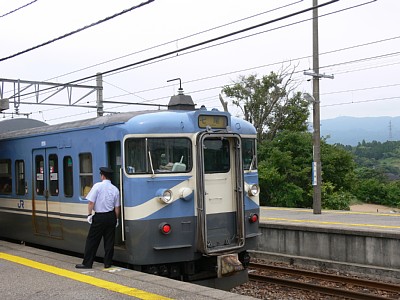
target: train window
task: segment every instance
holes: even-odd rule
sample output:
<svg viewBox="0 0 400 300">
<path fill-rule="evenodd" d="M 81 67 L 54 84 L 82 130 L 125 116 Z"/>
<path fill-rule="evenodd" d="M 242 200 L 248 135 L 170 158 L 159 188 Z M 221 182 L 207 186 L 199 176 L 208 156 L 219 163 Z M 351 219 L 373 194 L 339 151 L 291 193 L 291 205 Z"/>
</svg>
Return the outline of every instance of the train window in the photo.
<svg viewBox="0 0 400 300">
<path fill-rule="evenodd" d="M 163 173 L 184 172 L 188 172 L 192 169 L 191 141 L 186 138 L 131 138 L 126 141 L 125 146 L 125 169 L 128 174 L 139 173 Z"/>
<path fill-rule="evenodd" d="M 11 194 L 12 190 L 12 185 L 11 166 L 11 160 L 7 159 L 2 159 L 4 160 L 0 160 L 0 193 L 3 194 Z"/>
<path fill-rule="evenodd" d="M 57 196 L 59 192 L 59 185 L 58 166 L 58 156 L 55 154 L 50 154 L 49 157 L 49 191 L 51 196 Z"/>
<path fill-rule="evenodd" d="M 73 168 L 72 157 L 70 156 L 65 156 L 63 160 L 63 168 L 64 188 L 64 193 L 66 197 L 72 197 L 73 195 Z"/>
<path fill-rule="evenodd" d="M 226 139 L 204 139 L 204 165 L 205 173 L 227 173 L 230 169 L 230 160 L 229 141 Z"/>
<path fill-rule="evenodd" d="M 16 183 L 16 194 L 19 195 L 24 195 L 25 193 L 25 168 L 24 161 L 22 160 L 16 160 L 15 164 L 15 168 L 16 172 L 15 171 Z"/>
<path fill-rule="evenodd" d="M 90 190 L 93 184 L 93 174 L 92 161 L 92 157 L 91 153 L 83 153 L 79 155 L 80 169 L 80 192 L 81 196 L 86 197 Z"/>
<path fill-rule="evenodd" d="M 256 148 L 256 140 L 251 138 L 246 138 L 242 139 L 242 154 L 243 166 L 244 170 L 253 170 L 257 169 Z"/>
<path fill-rule="evenodd" d="M 35 158 L 35 164 L 36 184 L 36 194 L 39 195 L 44 195 L 44 160 L 42 155 L 37 155 Z"/>
</svg>

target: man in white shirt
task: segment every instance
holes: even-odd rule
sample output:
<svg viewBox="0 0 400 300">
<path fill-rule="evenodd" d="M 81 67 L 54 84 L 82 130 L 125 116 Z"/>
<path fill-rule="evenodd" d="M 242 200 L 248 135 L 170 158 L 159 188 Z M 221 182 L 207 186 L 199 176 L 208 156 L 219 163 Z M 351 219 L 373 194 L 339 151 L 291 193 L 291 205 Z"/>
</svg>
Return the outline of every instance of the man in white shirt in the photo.
<svg viewBox="0 0 400 300">
<path fill-rule="evenodd" d="M 85 247 L 84 258 L 82 264 L 78 264 L 74 267 L 88 269 L 92 267 L 101 239 L 104 238 L 104 267 L 107 268 L 111 267 L 114 251 L 115 229 L 119 225 L 120 205 L 119 190 L 112 184 L 110 180 L 113 170 L 106 167 L 101 167 L 100 170 L 101 182 L 95 183 L 86 198 L 89 202 L 88 205 L 88 215 L 87 219 L 91 226 L 87 238 Z M 92 214 L 93 210 L 96 214 Z"/>
</svg>

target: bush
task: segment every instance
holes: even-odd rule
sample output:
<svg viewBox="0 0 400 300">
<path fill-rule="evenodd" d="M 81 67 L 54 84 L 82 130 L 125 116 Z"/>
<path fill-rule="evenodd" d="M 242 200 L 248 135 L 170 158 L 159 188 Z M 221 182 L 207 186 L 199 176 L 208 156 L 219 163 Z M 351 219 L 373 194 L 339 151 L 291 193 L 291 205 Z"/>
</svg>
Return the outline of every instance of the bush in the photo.
<svg viewBox="0 0 400 300">
<path fill-rule="evenodd" d="M 385 205 L 385 200 L 387 197 L 387 192 L 385 188 L 386 184 L 375 178 L 359 180 L 354 190 L 354 195 L 360 200 L 367 203 L 371 203 L 376 204 Z"/>
<path fill-rule="evenodd" d="M 322 203 L 322 207 L 323 209 L 336 210 L 350 210 L 350 203 L 355 200 L 355 196 L 350 193 L 346 192 L 338 191 L 340 192 L 335 192 L 332 194 L 328 195 L 323 199 Z"/>
<path fill-rule="evenodd" d="M 323 209 L 336 210 L 350 210 L 350 202 L 355 200 L 355 196 L 348 192 L 342 191 L 344 190 L 335 191 L 335 186 L 330 182 L 324 182 L 322 186 L 321 193 L 322 201 L 321 205 Z"/>
</svg>

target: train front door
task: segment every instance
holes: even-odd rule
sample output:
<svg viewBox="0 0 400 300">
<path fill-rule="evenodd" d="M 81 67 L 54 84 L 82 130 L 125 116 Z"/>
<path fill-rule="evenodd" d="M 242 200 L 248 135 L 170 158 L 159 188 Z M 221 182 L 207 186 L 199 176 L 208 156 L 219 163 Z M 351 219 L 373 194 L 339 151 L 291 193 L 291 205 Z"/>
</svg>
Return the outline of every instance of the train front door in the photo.
<svg viewBox="0 0 400 300">
<path fill-rule="evenodd" d="M 198 224 L 201 228 L 200 233 L 200 248 L 204 253 L 210 254 L 242 247 L 245 241 L 244 236 L 243 185 L 243 175 L 241 159 L 241 140 L 239 135 L 228 133 L 217 133 L 219 134 L 205 132 L 199 135 L 198 142 L 198 183 L 198 204 Z"/>
<path fill-rule="evenodd" d="M 35 232 L 38 234 L 46 235 L 58 238 L 62 238 L 62 229 L 60 219 L 59 185 L 59 175 L 58 156 L 56 148 L 46 148 L 44 149 L 38 149 L 33 151 L 33 210 L 33 217 L 35 228 Z"/>
</svg>

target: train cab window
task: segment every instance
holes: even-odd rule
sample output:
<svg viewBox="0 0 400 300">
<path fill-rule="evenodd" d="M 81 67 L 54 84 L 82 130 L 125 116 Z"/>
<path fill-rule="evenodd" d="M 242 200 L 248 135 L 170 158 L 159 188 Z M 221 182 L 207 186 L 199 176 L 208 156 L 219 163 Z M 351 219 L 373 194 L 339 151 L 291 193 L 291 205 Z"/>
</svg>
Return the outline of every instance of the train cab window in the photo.
<svg viewBox="0 0 400 300">
<path fill-rule="evenodd" d="M 256 148 L 256 140 L 251 138 L 246 138 L 242 139 L 242 156 L 243 166 L 244 170 L 253 170 L 257 169 Z"/>
<path fill-rule="evenodd" d="M 191 141 L 186 138 L 131 138 L 126 140 L 125 145 L 125 170 L 128 174 L 145 173 L 169 173 L 188 172 L 192 169 Z"/>
<path fill-rule="evenodd" d="M 65 156 L 63 159 L 63 168 L 64 188 L 64 193 L 66 197 L 72 197 L 73 195 L 73 166 L 72 157 L 70 156 Z"/>
<path fill-rule="evenodd" d="M 93 185 L 93 174 L 92 161 L 92 157 L 91 153 L 83 153 L 79 155 L 80 171 L 80 194 L 81 196 L 86 197 L 90 190 Z"/>
<path fill-rule="evenodd" d="M 49 191 L 51 196 L 57 196 L 59 192 L 59 185 L 58 166 L 58 156 L 55 154 L 50 154 L 49 157 Z"/>
<path fill-rule="evenodd" d="M 230 169 L 230 157 L 229 144 L 229 140 L 225 139 L 204 139 L 204 168 L 206 173 L 227 173 Z"/>
<path fill-rule="evenodd" d="M 25 184 L 26 186 L 25 179 L 25 165 L 23 160 L 16 160 L 15 164 L 15 168 L 16 172 L 15 173 L 16 181 L 15 179 L 16 185 L 16 194 L 19 195 L 24 195 L 25 193 Z"/>
<path fill-rule="evenodd" d="M 3 159 L 5 160 L 0 160 L 0 193 L 3 194 L 11 194 L 12 190 L 12 185 L 11 166 L 11 160 L 7 159 Z"/>
<path fill-rule="evenodd" d="M 44 195 L 44 160 L 42 155 L 37 155 L 35 158 L 35 172 L 36 176 L 35 180 L 36 186 L 36 194 L 39 195 Z"/>
</svg>

